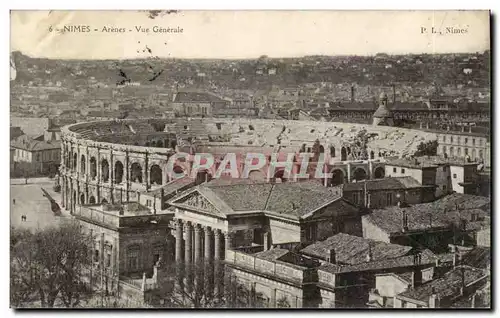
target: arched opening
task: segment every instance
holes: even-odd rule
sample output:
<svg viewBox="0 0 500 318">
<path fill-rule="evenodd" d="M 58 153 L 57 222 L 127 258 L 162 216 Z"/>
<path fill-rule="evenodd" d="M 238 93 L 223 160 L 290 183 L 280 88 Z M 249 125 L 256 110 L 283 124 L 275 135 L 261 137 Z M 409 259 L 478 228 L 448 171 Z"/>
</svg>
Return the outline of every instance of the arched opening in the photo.
<svg viewBox="0 0 500 318">
<path fill-rule="evenodd" d="M 113 181 L 117 184 L 118 184 L 122 183 L 123 179 L 123 175 L 124 169 L 123 165 L 120 161 L 116 161 L 115 163 L 114 174 L 115 180 Z"/>
<path fill-rule="evenodd" d="M 341 150 L 341 161 L 346 161 L 347 159 L 347 151 L 345 147 L 342 147 Z"/>
<path fill-rule="evenodd" d="M 375 154 L 374 151 L 370 151 L 370 159 L 374 159 L 375 158 Z"/>
<path fill-rule="evenodd" d="M 94 196 L 90 196 L 89 200 L 89 204 L 95 204 L 96 202 L 96 200 Z"/>
<path fill-rule="evenodd" d="M 83 155 L 81 155 L 81 167 L 80 165 L 81 170 L 81 174 L 84 175 L 86 171 L 85 160 L 85 156 Z"/>
<path fill-rule="evenodd" d="M 336 153 L 335 148 L 336 147 L 332 146 L 330 148 L 330 155 L 332 158 L 336 156 Z"/>
<path fill-rule="evenodd" d="M 330 182 L 330 186 L 334 186 L 339 185 L 344 183 L 344 173 L 343 171 L 339 169 L 335 169 L 332 173 L 332 177 Z"/>
<path fill-rule="evenodd" d="M 158 140 L 156 144 L 156 147 L 161 147 L 159 148 L 163 147 L 163 143 L 162 140 Z"/>
<path fill-rule="evenodd" d="M 95 157 L 91 157 L 90 160 L 90 176 L 92 180 L 95 180 L 97 173 L 97 166 L 96 159 Z"/>
<path fill-rule="evenodd" d="M 472 149 L 472 160 L 476 160 L 476 149 Z"/>
<path fill-rule="evenodd" d="M 80 205 L 86 204 L 85 203 L 85 195 L 82 193 L 80 196 Z"/>
<path fill-rule="evenodd" d="M 173 172 L 176 174 L 180 174 L 184 173 L 184 169 L 180 166 L 179 165 L 175 165 L 173 168 Z"/>
<path fill-rule="evenodd" d="M 142 169 L 139 163 L 136 162 L 131 165 L 131 181 L 133 182 L 142 183 Z"/>
<path fill-rule="evenodd" d="M 349 147 L 347 147 L 347 155 L 350 155 L 351 153 L 351 148 Z"/>
<path fill-rule="evenodd" d="M 321 145 L 319 147 L 319 153 L 324 153 L 325 151 L 324 147 L 325 146 Z"/>
<path fill-rule="evenodd" d="M 101 204 L 107 204 L 108 202 L 104 197 L 101 201 Z"/>
<path fill-rule="evenodd" d="M 357 181 L 366 180 L 367 178 L 367 174 L 365 170 L 361 168 L 356 168 L 354 171 L 353 176 L 353 180 Z"/>
<path fill-rule="evenodd" d="M 159 165 L 154 164 L 156 165 L 152 165 L 150 171 L 150 184 L 153 185 L 162 185 L 162 174 L 163 174 L 162 170 L 159 166 Z"/>
<path fill-rule="evenodd" d="M 386 177 L 385 176 L 385 169 L 381 167 L 377 167 L 374 171 L 374 178 L 378 179 Z"/>
<path fill-rule="evenodd" d="M 177 145 L 177 141 L 176 140 L 172 140 L 170 144 L 170 148 L 175 149 Z"/>
<path fill-rule="evenodd" d="M 73 158 L 73 164 L 72 169 L 76 170 L 77 168 L 77 155 L 78 154 L 74 153 Z"/>
<path fill-rule="evenodd" d="M 273 177 L 272 182 L 275 183 L 282 183 L 287 182 L 287 178 L 285 178 L 285 170 L 284 169 L 276 171 Z"/>
<path fill-rule="evenodd" d="M 103 159 L 101 165 L 101 173 L 102 181 L 104 182 L 108 182 L 109 180 L 109 164 L 107 160 L 105 159 Z"/>
</svg>

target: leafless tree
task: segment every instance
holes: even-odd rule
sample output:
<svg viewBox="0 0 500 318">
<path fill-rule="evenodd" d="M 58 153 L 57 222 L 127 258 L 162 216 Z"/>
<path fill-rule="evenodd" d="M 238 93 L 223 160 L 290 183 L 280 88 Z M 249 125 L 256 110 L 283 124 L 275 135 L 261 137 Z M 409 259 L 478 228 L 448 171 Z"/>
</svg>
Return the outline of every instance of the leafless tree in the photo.
<svg viewBox="0 0 500 318">
<path fill-rule="evenodd" d="M 11 296 L 12 306 L 19 307 L 25 306 L 27 302 L 33 302 L 40 301 L 40 307 L 54 307 L 58 298 L 63 306 L 70 307 L 78 306 L 82 295 L 87 293 L 85 282 L 85 268 L 90 265 L 89 248 L 90 240 L 81 230 L 78 224 L 68 221 L 61 226 L 48 228 L 32 233 L 23 233 L 12 246 L 11 259 Z"/>
<path fill-rule="evenodd" d="M 259 297 L 256 293 L 228 273 L 225 269 L 223 264 L 219 262 L 205 262 L 202 261 L 190 264 L 173 264 L 169 266 L 165 266 L 163 270 L 158 272 L 158 275 L 164 275 L 159 285 L 163 287 L 157 297 L 157 305 L 165 307 L 184 308 L 238 308 L 253 307 L 255 300 Z"/>
</svg>

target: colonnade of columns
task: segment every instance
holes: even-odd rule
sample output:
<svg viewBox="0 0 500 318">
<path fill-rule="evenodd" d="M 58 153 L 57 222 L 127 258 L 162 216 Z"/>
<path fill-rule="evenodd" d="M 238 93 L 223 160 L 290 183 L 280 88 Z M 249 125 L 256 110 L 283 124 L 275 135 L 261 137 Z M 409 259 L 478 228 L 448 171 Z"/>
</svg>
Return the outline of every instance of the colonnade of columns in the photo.
<svg viewBox="0 0 500 318">
<path fill-rule="evenodd" d="M 175 239 L 176 237 L 175 256 L 176 262 L 183 262 L 187 264 L 194 262 L 198 262 L 202 260 L 209 261 L 216 261 L 224 259 L 225 249 L 232 247 L 232 241 L 230 233 L 223 232 L 219 229 L 213 228 L 209 226 L 204 226 L 194 223 L 177 219 L 176 224 Z"/>
</svg>

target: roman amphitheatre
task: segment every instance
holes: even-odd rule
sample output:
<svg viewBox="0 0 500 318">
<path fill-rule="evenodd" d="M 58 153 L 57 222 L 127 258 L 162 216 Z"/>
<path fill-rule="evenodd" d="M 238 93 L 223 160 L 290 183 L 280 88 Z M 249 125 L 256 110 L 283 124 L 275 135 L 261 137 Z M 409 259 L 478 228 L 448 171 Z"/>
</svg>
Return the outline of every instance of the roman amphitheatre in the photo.
<svg viewBox="0 0 500 318">
<path fill-rule="evenodd" d="M 60 169 L 63 203 L 70 212 L 79 204 L 93 204 L 134 201 L 143 193 L 158 191 L 174 181 L 167 171 L 167 164 L 170 157 L 177 152 L 208 153 L 221 158 L 228 152 L 244 155 L 251 152 L 269 154 L 274 153 L 323 152 L 334 158 L 324 169 L 333 174 L 332 178 L 322 181 L 326 187 L 365 179 L 384 178 L 384 158 L 412 156 L 420 143 L 436 139 L 435 134 L 414 130 L 394 127 L 331 122 L 241 119 L 183 118 L 179 119 L 142 119 L 84 122 L 63 127 L 61 132 L 62 162 Z M 283 175 L 283 171 L 277 170 L 275 175 L 270 178 L 262 174 L 252 172 L 250 179 L 259 182 L 292 182 Z M 189 168 L 190 162 L 184 162 L 173 167 L 174 172 L 181 173 Z M 200 183 L 208 179 L 213 171 L 199 171 Z"/>
</svg>

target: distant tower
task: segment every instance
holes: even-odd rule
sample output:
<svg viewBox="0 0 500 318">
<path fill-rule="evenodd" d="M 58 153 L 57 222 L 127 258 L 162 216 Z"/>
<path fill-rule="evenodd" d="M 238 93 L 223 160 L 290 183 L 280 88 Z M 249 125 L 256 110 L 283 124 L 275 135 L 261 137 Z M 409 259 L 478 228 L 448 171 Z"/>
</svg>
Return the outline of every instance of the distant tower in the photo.
<svg viewBox="0 0 500 318">
<path fill-rule="evenodd" d="M 378 109 L 375 112 L 373 116 L 373 125 L 376 126 L 393 126 L 394 124 L 394 120 L 392 112 L 389 110 L 388 105 L 388 98 L 387 94 L 383 92 L 380 96 L 379 105 Z"/>
</svg>

